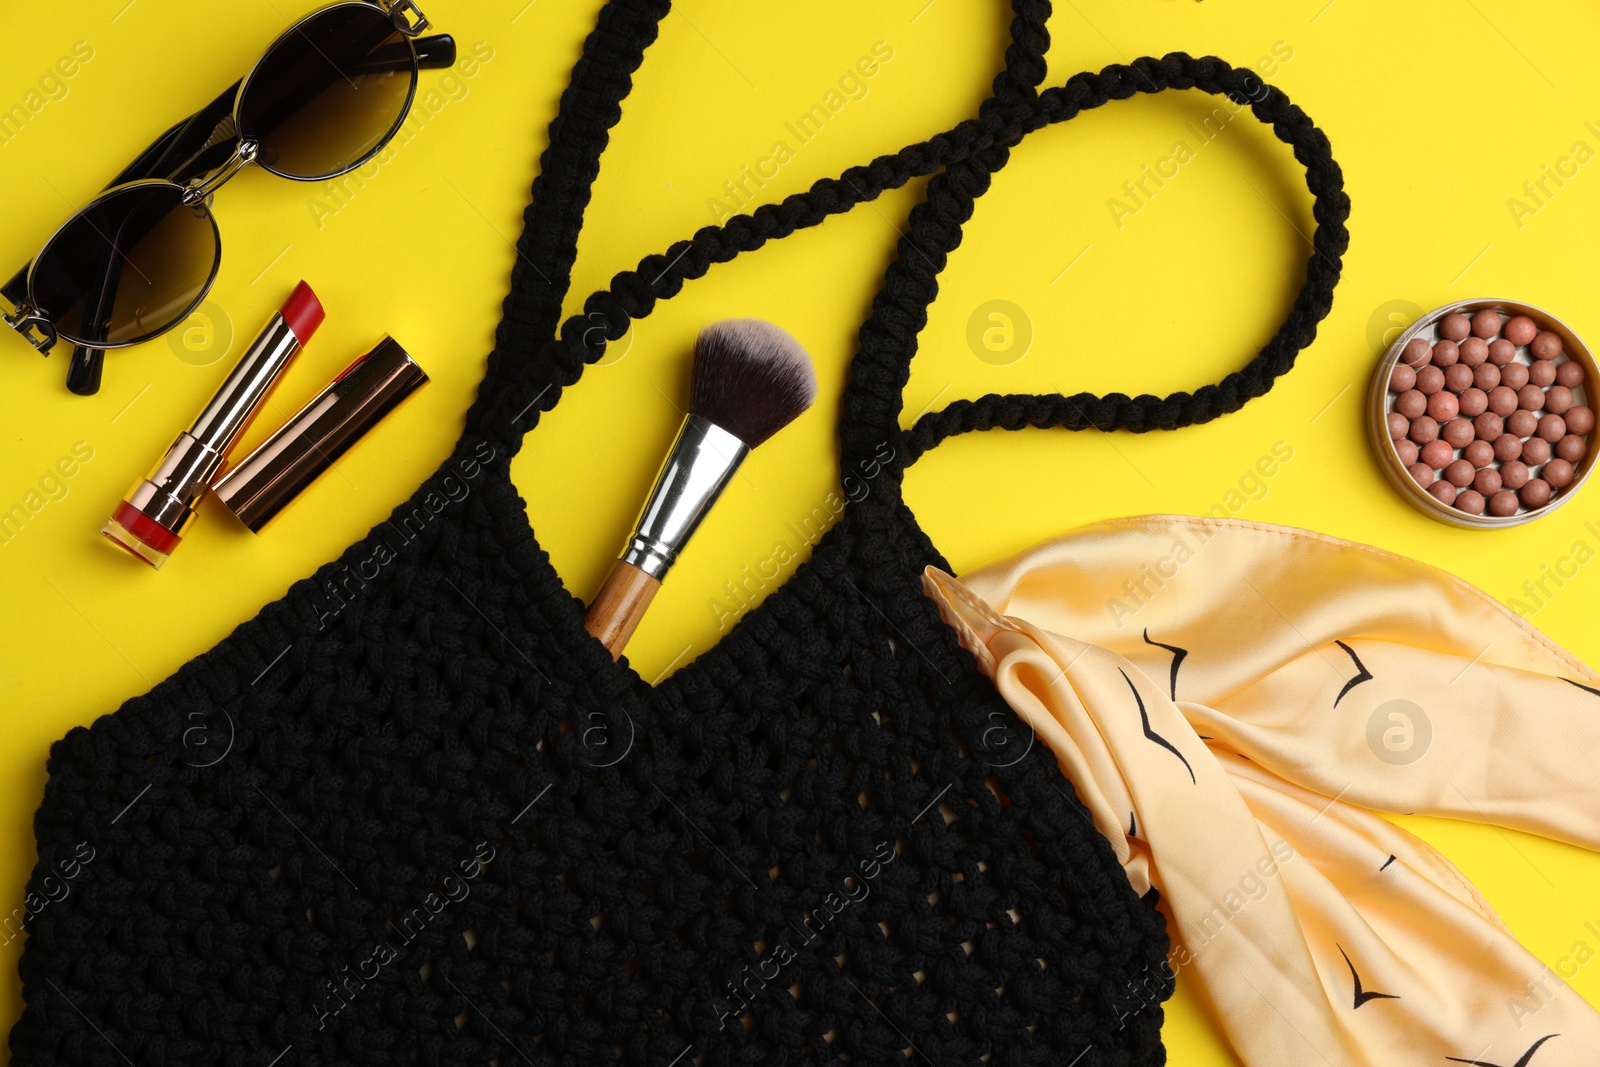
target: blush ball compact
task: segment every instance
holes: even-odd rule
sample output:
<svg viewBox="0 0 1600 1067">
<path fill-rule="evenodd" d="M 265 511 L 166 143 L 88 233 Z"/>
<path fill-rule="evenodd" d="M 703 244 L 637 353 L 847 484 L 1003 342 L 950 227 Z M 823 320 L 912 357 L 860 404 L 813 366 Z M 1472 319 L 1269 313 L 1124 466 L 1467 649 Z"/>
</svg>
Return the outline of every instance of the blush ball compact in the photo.
<svg viewBox="0 0 1600 1067">
<path fill-rule="evenodd" d="M 1514 301 L 1483 299 L 1448 305 L 1422 316 L 1397 339 L 1377 365 L 1369 390 L 1367 430 L 1381 469 L 1404 498 L 1432 518 L 1456 526 L 1479 529 L 1520 525 L 1556 509 L 1579 490 L 1594 467 L 1595 396 L 1600 370 L 1588 348 L 1567 325 L 1541 309 Z"/>
</svg>

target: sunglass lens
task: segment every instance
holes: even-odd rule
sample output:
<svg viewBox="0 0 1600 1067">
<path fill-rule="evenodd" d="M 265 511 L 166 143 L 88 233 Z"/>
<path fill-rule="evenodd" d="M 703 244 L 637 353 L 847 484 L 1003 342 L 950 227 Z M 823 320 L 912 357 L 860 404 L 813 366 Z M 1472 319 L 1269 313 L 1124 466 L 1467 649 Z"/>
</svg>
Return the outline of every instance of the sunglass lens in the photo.
<svg viewBox="0 0 1600 1067">
<path fill-rule="evenodd" d="M 341 174 L 364 161 L 398 129 L 417 81 L 415 50 L 382 10 L 367 3 L 350 3 L 329 8 L 284 34 L 266 53 L 247 82 L 238 106 L 239 135 L 260 145 L 257 162 L 276 173 L 292 178 L 313 179 Z"/>
<path fill-rule="evenodd" d="M 95 200 L 66 223 L 39 254 L 30 274 L 31 301 L 55 326 L 59 337 L 80 345 L 129 345 L 157 336 L 186 317 L 201 300 L 215 272 L 221 250 L 217 229 L 204 205 L 184 205 L 182 189 L 173 183 L 153 181 L 129 185 Z"/>
</svg>

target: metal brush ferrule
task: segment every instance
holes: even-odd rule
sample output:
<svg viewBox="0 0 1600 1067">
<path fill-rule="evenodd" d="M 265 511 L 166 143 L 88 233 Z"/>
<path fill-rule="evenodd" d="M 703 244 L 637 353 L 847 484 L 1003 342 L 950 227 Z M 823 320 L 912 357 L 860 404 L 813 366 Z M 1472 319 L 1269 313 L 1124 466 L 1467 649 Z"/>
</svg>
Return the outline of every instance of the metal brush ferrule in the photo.
<svg viewBox="0 0 1600 1067">
<path fill-rule="evenodd" d="M 668 454 L 621 559 L 659 580 L 663 579 L 749 450 L 744 441 L 701 416 L 687 415 Z"/>
</svg>

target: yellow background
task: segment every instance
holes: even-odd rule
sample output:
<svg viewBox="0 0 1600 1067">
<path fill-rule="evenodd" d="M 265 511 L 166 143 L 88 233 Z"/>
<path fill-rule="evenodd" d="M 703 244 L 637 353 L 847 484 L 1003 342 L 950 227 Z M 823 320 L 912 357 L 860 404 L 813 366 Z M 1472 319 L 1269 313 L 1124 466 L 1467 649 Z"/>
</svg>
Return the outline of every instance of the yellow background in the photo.
<svg viewBox="0 0 1600 1067">
<path fill-rule="evenodd" d="M 357 182 L 300 184 L 247 172 L 216 198 L 226 253 L 205 322 L 109 359 L 102 392 L 87 400 L 64 392 L 65 345 L 46 361 L 6 330 L 0 340 L 0 511 L 23 502 L 78 441 L 94 453 L 0 550 L 0 914 L 20 905 L 49 743 L 159 681 L 370 528 L 446 456 L 488 352 L 545 128 L 597 3 L 566 0 L 478 4 L 426 0 L 435 24 L 487 58 L 470 71 L 423 72 L 424 106 L 407 141 Z M 1506 602 L 1600 541 L 1600 490 L 1590 488 L 1552 518 L 1502 533 L 1452 530 L 1415 513 L 1386 487 L 1364 444 L 1361 410 L 1376 338 L 1421 309 L 1480 295 L 1540 304 L 1600 341 L 1593 264 L 1600 237 L 1600 163 L 1591 163 L 1518 221 L 1507 203 L 1581 141 L 1600 150 L 1600 7 L 1575 0 L 1534 5 L 1503 0 L 1068 0 L 1052 18 L 1051 84 L 1083 69 L 1177 48 L 1246 64 L 1289 50 L 1271 76 L 1329 133 L 1354 204 L 1345 277 L 1316 343 L 1270 395 L 1220 422 L 1176 435 L 991 434 L 953 441 L 910 473 L 907 496 L 954 565 L 966 569 L 1080 523 L 1129 513 L 1226 511 L 1369 542 L 1449 568 Z M 1310 201 L 1290 152 L 1245 116 L 1203 147 L 1193 131 L 1214 101 L 1171 92 L 1112 105 L 1031 137 L 996 181 L 944 275 L 907 394 L 907 413 L 991 390 L 1165 390 L 1199 385 L 1242 363 L 1275 329 L 1302 277 Z M 758 194 L 769 201 L 973 114 L 1000 60 L 1008 14 L 997 0 L 825 0 L 800 6 L 687 0 L 664 21 L 603 163 L 569 306 L 645 255 L 715 219 L 710 201 L 785 140 L 794 153 Z M 687 350 L 700 323 L 727 316 L 765 316 L 790 328 L 816 356 L 823 402 L 751 458 L 656 604 L 630 651 L 647 679 L 685 663 L 719 636 L 715 600 L 828 504 L 837 400 L 852 342 L 915 195 L 905 190 L 719 269 L 635 327 L 624 354 L 592 372 L 538 431 L 514 466 L 541 540 L 577 595 L 595 591 L 685 405 Z M 0 264 L 19 264 L 158 131 L 232 82 L 307 3 L 281 0 L 202 5 L 165 0 L 85 0 L 69 5 L 17 5 L 9 12 L 0 108 L 23 104 L 28 121 L 0 144 Z M 313 283 L 330 313 L 246 443 L 258 439 L 385 330 L 406 344 L 435 379 L 259 538 L 211 504 L 164 572 L 152 573 L 100 542 L 103 518 L 221 380 L 229 328 L 235 355 L 301 276 Z M 1508 830 L 1401 817 L 1458 863 L 1532 950 L 1554 967 L 1582 940 L 1598 949 L 1600 857 Z M 1600 662 L 1600 564 L 1586 563 L 1538 607 L 1532 621 L 1589 662 Z M 1003 367 L 977 358 L 965 339 L 973 310 L 997 298 L 1017 304 L 1032 325 L 1029 351 Z M 1193 989 L 1181 982 L 1164 1031 L 1176 1065 L 1235 1063 Z M 893 54 L 807 144 L 787 130 L 881 41 Z M 1107 203 L 1183 140 L 1195 156 L 1133 213 L 1116 220 Z M 19 1011 L 15 940 L 0 955 L 0 1027 Z M 28 96 L 80 40 L 93 52 L 71 77 Z M 1260 484 L 1247 474 L 1281 440 L 1294 456 Z M 1585 966 L 1572 984 L 1600 1004 L 1600 966 Z"/>
</svg>

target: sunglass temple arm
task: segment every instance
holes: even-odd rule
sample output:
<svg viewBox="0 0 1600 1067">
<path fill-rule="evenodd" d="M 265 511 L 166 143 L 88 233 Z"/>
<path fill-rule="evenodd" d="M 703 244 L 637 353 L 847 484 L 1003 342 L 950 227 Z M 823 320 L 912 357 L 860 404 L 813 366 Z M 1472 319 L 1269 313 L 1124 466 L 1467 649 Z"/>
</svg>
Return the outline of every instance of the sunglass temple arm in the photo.
<svg viewBox="0 0 1600 1067">
<path fill-rule="evenodd" d="M 416 52 L 420 69 L 443 69 L 453 65 L 456 58 L 456 42 L 450 34 L 436 34 L 412 39 Z"/>
</svg>

